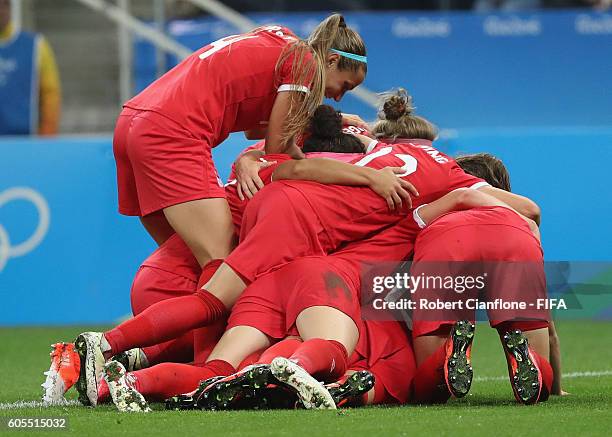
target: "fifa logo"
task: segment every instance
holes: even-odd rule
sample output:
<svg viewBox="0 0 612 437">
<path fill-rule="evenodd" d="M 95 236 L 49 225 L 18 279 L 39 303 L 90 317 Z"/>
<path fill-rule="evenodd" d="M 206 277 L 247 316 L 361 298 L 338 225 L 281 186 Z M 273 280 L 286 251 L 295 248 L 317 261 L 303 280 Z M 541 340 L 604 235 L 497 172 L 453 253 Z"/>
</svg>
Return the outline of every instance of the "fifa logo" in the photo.
<svg viewBox="0 0 612 437">
<path fill-rule="evenodd" d="M 0 273 L 10 259 L 23 256 L 31 252 L 39 245 L 46 235 L 49 228 L 50 220 L 50 211 L 47 201 L 36 191 L 27 187 L 13 187 L 0 192 Z M 10 202 L 16 200 L 24 200 L 33 204 L 37 210 L 38 216 L 38 223 L 33 233 L 24 241 L 17 244 L 13 244 L 6 229 L 2 224 L 2 219 L 1 211 L 3 206 Z"/>
</svg>

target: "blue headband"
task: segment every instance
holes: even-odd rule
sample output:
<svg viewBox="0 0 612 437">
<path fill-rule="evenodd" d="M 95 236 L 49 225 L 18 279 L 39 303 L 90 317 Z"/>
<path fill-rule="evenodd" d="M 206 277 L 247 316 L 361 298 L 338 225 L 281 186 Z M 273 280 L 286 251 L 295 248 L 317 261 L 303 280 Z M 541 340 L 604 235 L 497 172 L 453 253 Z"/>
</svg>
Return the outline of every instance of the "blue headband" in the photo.
<svg viewBox="0 0 612 437">
<path fill-rule="evenodd" d="M 362 62 L 367 64 L 367 57 L 365 56 L 355 54 L 335 49 L 331 49 L 330 51 L 336 53 L 340 55 L 357 61 Z"/>
</svg>

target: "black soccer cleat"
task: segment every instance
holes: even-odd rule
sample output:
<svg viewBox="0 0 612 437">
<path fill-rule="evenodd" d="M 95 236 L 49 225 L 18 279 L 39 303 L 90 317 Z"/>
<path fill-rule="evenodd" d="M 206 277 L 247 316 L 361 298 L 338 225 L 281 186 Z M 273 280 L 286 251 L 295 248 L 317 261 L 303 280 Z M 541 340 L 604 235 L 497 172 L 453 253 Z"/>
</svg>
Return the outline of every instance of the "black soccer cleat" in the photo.
<svg viewBox="0 0 612 437">
<path fill-rule="evenodd" d="M 446 385 L 450 393 L 457 398 L 463 397 L 469 392 L 473 377 L 473 370 L 471 364 L 471 350 L 475 329 L 475 325 L 467 320 L 463 320 L 456 323 L 453 327 L 446 343 L 446 358 L 444 364 L 444 372 Z"/>
<path fill-rule="evenodd" d="M 516 400 L 523 404 L 534 404 L 539 400 L 542 390 L 542 384 L 541 373 L 535 361 L 530 354 L 529 349 L 528 341 L 524 334 L 519 330 L 514 330 L 506 333 L 503 337 L 503 344 L 506 354 L 507 361 L 510 380 Z"/>
<path fill-rule="evenodd" d="M 332 396 L 337 406 L 358 406 L 363 404 L 362 400 L 362 396 L 373 388 L 375 383 L 375 378 L 373 374 L 366 370 L 362 370 L 351 375 L 341 384 L 336 386 L 332 385 L 327 386 L 329 392 Z"/>
<path fill-rule="evenodd" d="M 265 390 L 269 383 L 278 383 L 271 373 L 270 366 L 266 364 L 260 364 L 247 367 L 241 371 L 227 377 L 221 379 L 208 386 L 197 399 L 198 408 L 209 410 L 222 410 L 233 409 L 239 407 L 237 401 L 247 398 L 256 398 Z"/>
<path fill-rule="evenodd" d="M 198 399 L 206 388 L 215 382 L 223 378 L 223 376 L 217 376 L 200 381 L 196 390 L 189 393 L 174 396 L 165 400 L 165 410 L 193 410 L 198 409 L 197 399 Z"/>
</svg>

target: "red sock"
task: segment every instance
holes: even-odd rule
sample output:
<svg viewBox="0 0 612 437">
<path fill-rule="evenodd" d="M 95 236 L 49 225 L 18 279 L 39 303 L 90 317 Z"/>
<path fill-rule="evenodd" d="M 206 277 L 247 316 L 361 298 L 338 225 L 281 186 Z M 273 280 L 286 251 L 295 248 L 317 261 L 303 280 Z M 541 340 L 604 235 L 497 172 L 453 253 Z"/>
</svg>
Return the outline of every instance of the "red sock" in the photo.
<svg viewBox="0 0 612 437">
<path fill-rule="evenodd" d="M 200 290 L 193 295 L 164 300 L 151 306 L 141 313 L 104 334 L 112 350 L 107 354 L 112 355 L 137 347 L 152 346 L 178 337 L 193 329 L 205 326 L 223 317 L 227 312 L 225 305 L 217 297 L 205 290 Z"/>
<path fill-rule="evenodd" d="M 301 339 L 296 339 L 292 338 L 290 339 L 285 339 L 271 346 L 262 353 L 257 363 L 260 364 L 270 364 L 274 358 L 278 357 L 282 357 L 289 358 L 297 349 L 303 343 Z"/>
<path fill-rule="evenodd" d="M 150 366 L 165 362 L 188 363 L 193 361 L 194 353 L 194 336 L 193 331 L 190 331 L 176 339 L 165 342 L 152 346 L 143 348 L 145 355 Z"/>
<path fill-rule="evenodd" d="M 345 373 L 347 368 L 348 354 L 346 348 L 340 343 L 333 340 L 315 339 L 311 339 L 302 343 L 293 354 L 289 358 L 306 370 L 310 375 L 326 382 L 332 382 L 338 379 Z"/>
<path fill-rule="evenodd" d="M 223 263 L 223 259 L 215 259 L 210 261 L 210 262 L 203 266 L 202 271 L 199 278 L 197 288 L 199 290 L 203 288 L 206 283 L 210 280 L 219 267 Z"/>
<path fill-rule="evenodd" d="M 444 363 L 446 356 L 446 343 L 444 343 L 420 365 L 417 367 L 414 378 L 414 400 L 418 403 L 444 403 L 450 398 L 451 394 L 447 388 L 444 376 Z"/>
<path fill-rule="evenodd" d="M 542 379 L 542 387 L 540 395 L 538 402 L 542 402 L 547 401 L 549 397 L 552 390 L 553 378 L 554 373 L 550 362 L 536 352 L 530 348 L 531 355 L 534 357 L 540 371 Z"/>
<path fill-rule="evenodd" d="M 102 403 L 109 399 L 110 395 L 110 392 L 107 384 L 105 380 L 101 379 L 98 385 L 98 401 L 97 399 L 98 404 Z"/>
<path fill-rule="evenodd" d="M 377 378 L 375 374 L 374 396 L 371 405 L 388 404 L 393 403 L 398 403 L 388 392 L 381 380 L 381 378 Z M 367 405 L 367 397 L 368 393 L 364 394 L 366 402 L 363 405 Z"/>
<path fill-rule="evenodd" d="M 193 359 L 194 365 L 204 365 L 207 361 L 210 354 L 223 334 L 227 323 L 226 316 L 209 325 L 201 328 L 199 328 L 194 330 L 193 343 Z"/>
<path fill-rule="evenodd" d="M 128 381 L 131 379 L 133 387 L 141 393 L 147 400 L 154 401 L 162 401 L 172 396 L 190 392 L 196 389 L 201 380 L 210 378 L 214 376 L 226 376 L 236 372 L 234 368 L 231 364 L 221 360 L 214 360 L 201 367 L 184 364 L 174 363 L 164 363 L 145 369 L 128 373 Z"/>
<path fill-rule="evenodd" d="M 254 352 L 248 356 L 241 362 L 237 368 L 238 372 L 239 371 L 243 369 L 248 366 L 259 363 L 259 359 L 263 350 L 264 349 Z"/>
</svg>

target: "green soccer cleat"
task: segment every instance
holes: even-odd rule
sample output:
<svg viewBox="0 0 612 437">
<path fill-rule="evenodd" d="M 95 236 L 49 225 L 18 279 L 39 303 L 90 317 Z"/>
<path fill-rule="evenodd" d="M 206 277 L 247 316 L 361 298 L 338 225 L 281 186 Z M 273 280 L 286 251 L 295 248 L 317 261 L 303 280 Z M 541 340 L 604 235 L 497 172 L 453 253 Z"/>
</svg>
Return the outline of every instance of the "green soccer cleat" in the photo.
<svg viewBox="0 0 612 437">
<path fill-rule="evenodd" d="M 199 409 L 197 401 L 205 389 L 210 385 L 224 377 L 220 376 L 216 376 L 200 381 L 200 382 L 195 390 L 189 393 L 174 396 L 165 400 L 165 410 L 192 410 Z"/>
<path fill-rule="evenodd" d="M 542 380 L 541 373 L 534 358 L 530 354 L 528 340 L 520 330 L 515 330 L 506 333 L 503 337 L 503 345 L 506 353 L 509 375 L 514 394 L 517 401 L 523 404 L 534 404 L 539 400 L 542 389 Z"/>
<path fill-rule="evenodd" d="M 375 383 L 375 378 L 373 374 L 368 371 L 363 370 L 350 375 L 341 385 L 331 384 L 326 386 L 334 401 L 338 407 L 351 405 L 352 406 L 362 405 L 361 399 L 363 395 L 372 389 Z"/>
<path fill-rule="evenodd" d="M 453 327 L 446 343 L 446 358 L 444 364 L 444 369 L 445 381 L 448 389 L 452 395 L 458 398 L 464 397 L 468 393 L 470 389 L 473 377 L 473 370 L 471 364 L 471 350 L 475 329 L 475 325 L 467 320 L 463 320 L 456 323 Z"/>
<path fill-rule="evenodd" d="M 238 402 L 247 398 L 258 398 L 267 387 L 270 382 L 276 382 L 273 377 L 269 365 L 265 364 L 254 365 L 249 366 L 238 372 L 218 380 L 208 386 L 197 399 L 197 404 L 199 408 L 209 410 L 224 410 L 238 408 Z"/>
</svg>

